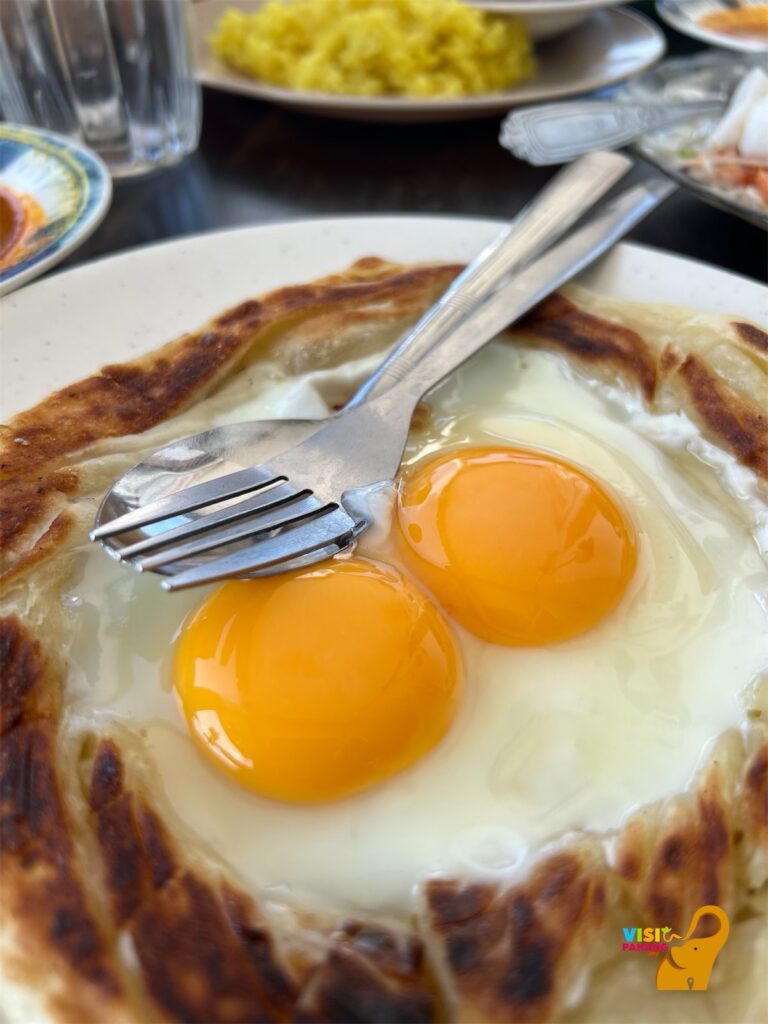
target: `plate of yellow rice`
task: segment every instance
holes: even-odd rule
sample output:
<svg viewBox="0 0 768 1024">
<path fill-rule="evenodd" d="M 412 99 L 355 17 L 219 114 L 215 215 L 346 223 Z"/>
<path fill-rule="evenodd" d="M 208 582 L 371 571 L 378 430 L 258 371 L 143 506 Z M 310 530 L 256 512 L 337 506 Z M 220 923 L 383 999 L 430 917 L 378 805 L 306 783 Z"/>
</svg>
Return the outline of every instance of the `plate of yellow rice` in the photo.
<svg viewBox="0 0 768 1024">
<path fill-rule="evenodd" d="M 638 13 L 615 9 L 593 12 L 587 21 L 554 40 L 537 44 L 521 17 L 488 13 L 459 0 L 204 0 L 194 6 L 198 48 L 198 77 L 207 86 L 250 96 L 313 113 L 364 120 L 421 121 L 465 118 L 498 114 L 515 105 L 568 96 L 604 87 L 651 65 L 664 54 L 664 39 L 657 27 Z"/>
</svg>

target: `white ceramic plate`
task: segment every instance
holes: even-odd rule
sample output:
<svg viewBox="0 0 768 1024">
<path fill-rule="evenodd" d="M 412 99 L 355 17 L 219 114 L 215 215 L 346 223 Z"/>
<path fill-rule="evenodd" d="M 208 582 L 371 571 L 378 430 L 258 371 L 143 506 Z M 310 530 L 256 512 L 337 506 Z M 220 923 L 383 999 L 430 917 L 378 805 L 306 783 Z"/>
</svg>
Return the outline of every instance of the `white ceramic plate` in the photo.
<svg viewBox="0 0 768 1024">
<path fill-rule="evenodd" d="M 466 0 L 470 5 L 491 13 L 520 15 L 526 23 L 533 39 L 538 41 L 552 38 L 586 20 L 593 11 L 620 5 L 628 0 Z"/>
<path fill-rule="evenodd" d="M 405 97 L 356 97 L 295 91 L 269 85 L 231 70 L 212 53 L 209 40 L 223 11 L 233 6 L 246 11 L 259 5 L 257 0 L 205 0 L 194 8 L 196 21 L 198 78 L 205 85 L 311 113 L 348 119 L 372 121 L 417 122 L 462 119 L 500 114 L 517 105 L 566 97 L 595 90 L 620 81 L 652 65 L 665 51 L 664 36 L 652 22 L 635 12 L 620 10 L 600 10 L 579 27 L 537 49 L 538 71 L 530 81 L 503 92 L 451 99 L 417 99 Z"/>
<path fill-rule="evenodd" d="M 658 0 L 656 7 L 659 17 L 672 27 L 684 34 L 717 47 L 746 52 L 768 52 L 768 43 L 752 38 L 738 36 L 710 29 L 700 25 L 699 20 L 702 16 L 723 9 L 726 5 L 718 0 Z M 743 0 L 747 5 L 750 0 Z"/>
<path fill-rule="evenodd" d="M 301 221 L 191 237 L 114 256 L 62 273 L 0 300 L 5 369 L 0 394 L 0 417 L 4 420 L 58 388 L 110 362 L 130 360 L 197 326 L 228 306 L 267 290 L 337 271 L 363 255 L 377 255 L 397 261 L 464 261 L 471 258 L 500 231 L 500 222 L 445 217 L 368 217 Z M 581 280 L 603 293 L 644 301 L 677 303 L 705 311 L 736 314 L 760 322 L 768 322 L 768 288 L 713 267 L 636 245 L 622 244 Z"/>
</svg>

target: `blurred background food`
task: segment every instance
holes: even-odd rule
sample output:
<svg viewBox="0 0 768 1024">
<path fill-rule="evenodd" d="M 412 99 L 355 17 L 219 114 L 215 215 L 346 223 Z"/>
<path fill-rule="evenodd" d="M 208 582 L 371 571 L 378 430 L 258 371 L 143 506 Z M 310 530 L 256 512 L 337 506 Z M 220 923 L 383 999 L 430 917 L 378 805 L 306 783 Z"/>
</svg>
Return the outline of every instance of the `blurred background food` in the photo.
<svg viewBox="0 0 768 1024">
<path fill-rule="evenodd" d="M 17 126 L 3 122 L 0 126 L 0 296 L 37 275 L 64 258 L 93 232 L 107 212 L 112 191 L 109 173 L 105 165 L 90 151 L 76 142 L 36 128 Z"/>
<path fill-rule="evenodd" d="M 709 12 L 701 16 L 699 21 L 702 26 L 719 32 L 756 38 L 768 42 L 768 3 L 739 5 Z"/>
<path fill-rule="evenodd" d="M 422 123 L 500 115 L 517 105 L 562 98 L 605 88 L 653 65 L 664 54 L 665 38 L 651 19 L 612 0 L 503 0 L 503 11 L 492 16 L 481 10 L 483 0 L 408 0 L 338 0 L 334 3 L 299 0 L 247 0 L 202 0 L 194 5 L 199 82 L 207 86 L 327 117 L 383 122 Z M 345 9 L 356 28 L 351 37 L 338 29 L 338 19 L 328 18 L 321 32 L 307 29 L 306 18 L 291 22 L 301 8 L 317 11 Z M 496 44 L 487 27 L 500 23 L 508 28 L 521 23 L 529 41 L 522 44 L 517 34 L 500 61 L 478 56 Z M 279 82 L 237 69 L 247 45 L 261 61 L 278 63 Z M 281 31 L 293 49 L 265 45 L 264 13 L 270 3 Z M 223 25 L 238 26 L 226 44 L 234 50 L 231 61 L 218 54 L 215 43 L 224 41 Z M 311 85 L 295 85 L 299 64 L 312 70 Z M 505 63 L 514 80 L 500 87 L 495 84 Z M 533 8 L 551 21 L 544 27 L 526 13 Z M 534 52 L 529 74 L 521 78 L 524 55 Z M 340 91 L 330 91 L 328 82 L 333 77 Z M 476 26 L 485 25 L 484 35 L 476 37 Z M 379 26 L 376 32 L 365 26 L 369 20 Z M 403 81 L 390 81 L 397 72 Z"/>
<path fill-rule="evenodd" d="M 0 187 L 0 271 L 10 265 L 12 261 L 23 259 L 30 247 L 26 241 L 44 221 L 45 215 L 40 205 L 33 196 L 4 187 Z"/>
<path fill-rule="evenodd" d="M 636 140 L 635 148 L 643 157 L 707 202 L 768 230 L 768 77 L 763 70 L 766 61 L 762 55 L 728 53 L 711 49 L 688 57 L 671 58 L 627 82 L 619 92 L 617 98 L 665 105 L 687 100 L 719 100 L 722 112 L 693 117 L 687 122 L 647 133 Z"/>
<path fill-rule="evenodd" d="M 502 90 L 531 76 L 535 68 L 532 47 L 521 19 L 491 15 L 455 0 L 272 0 L 250 15 L 232 8 L 223 15 L 211 41 L 215 53 L 234 69 L 272 84 L 306 91 L 363 96 L 396 95 L 450 97 Z"/>
<path fill-rule="evenodd" d="M 681 33 L 719 48 L 767 54 L 768 48 L 768 4 L 762 0 L 656 0 L 656 12 L 661 19 Z"/>
<path fill-rule="evenodd" d="M 744 198 L 768 211 L 768 77 L 762 69 L 755 67 L 741 79 L 734 92 L 727 110 L 712 132 L 706 145 L 701 152 L 694 151 L 680 154 L 687 160 L 686 168 L 692 175 L 727 189 L 732 188 L 744 193 Z"/>
<path fill-rule="evenodd" d="M 100 229 L 83 250 L 84 258 L 178 234 L 246 223 L 338 212 L 457 211 L 475 216 L 512 215 L 545 182 L 547 173 L 512 160 L 498 145 L 498 119 L 516 107 L 579 96 L 607 98 L 606 89 L 643 87 L 635 99 L 663 104 L 669 100 L 717 97 L 724 107 L 746 69 L 726 51 L 715 69 L 676 64 L 709 43 L 765 59 L 765 43 L 704 29 L 698 19 L 737 0 L 462 0 L 311 0 L 282 0 L 279 13 L 294 12 L 276 27 L 275 59 L 289 84 L 276 84 L 236 68 L 245 57 L 246 28 L 271 0 L 0 0 L 0 118 L 49 129 L 98 152 L 118 183 L 107 229 Z M 642 238 L 749 274 L 765 264 L 764 240 L 738 234 L 768 223 L 763 195 L 765 159 L 731 151 L 712 153 L 709 144 L 717 115 L 639 138 L 636 149 L 681 184 L 697 209 L 686 221 L 686 199 L 671 199 L 668 209 L 683 209 L 668 233 L 654 217 Z M 480 13 L 484 25 L 521 23 L 528 38 L 514 37 L 511 67 L 496 57 L 493 31 L 475 45 L 472 35 Z M 415 11 L 429 8 L 459 30 L 440 34 L 433 23 L 419 22 L 415 33 L 425 43 L 408 62 Z M 291 79 L 313 64 L 305 43 L 310 33 L 327 46 L 325 61 L 315 55 L 317 77 L 301 89 Z M 749 222 L 739 226 L 732 216 L 715 231 L 700 229 L 700 219 L 720 214 L 698 206 L 694 195 Z M 6 252 L 18 234 L 17 209 L 0 202 L 0 233 Z M 383 47 L 365 22 L 374 15 L 404 38 Z M 0 187 L 35 196 L 31 181 L 10 181 L 9 166 L 0 160 Z M 350 10 L 367 31 L 346 33 L 346 21 L 326 13 Z M 233 8 L 242 16 L 227 33 L 221 17 Z M 216 55 L 212 40 L 234 51 L 229 62 Z M 751 16 L 766 0 L 738 0 Z M 203 106 L 206 121 L 200 151 L 195 154 Z M 342 88 L 361 92 L 327 92 L 329 75 Z M 60 205 L 53 204 L 50 218 L 60 222 Z M 512 80 L 500 89 L 495 83 L 503 73 Z M 675 58 L 658 65 L 668 46 Z M 442 60 L 449 73 L 435 71 Z"/>
</svg>

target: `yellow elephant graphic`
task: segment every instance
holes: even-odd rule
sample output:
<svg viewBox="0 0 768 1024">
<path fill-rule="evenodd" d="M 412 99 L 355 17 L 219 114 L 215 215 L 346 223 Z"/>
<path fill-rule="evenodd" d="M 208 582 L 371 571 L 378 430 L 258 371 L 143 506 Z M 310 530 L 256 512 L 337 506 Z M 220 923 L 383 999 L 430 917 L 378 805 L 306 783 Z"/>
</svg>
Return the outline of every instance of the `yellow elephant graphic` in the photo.
<svg viewBox="0 0 768 1024">
<path fill-rule="evenodd" d="M 706 905 L 695 911 L 685 937 L 673 933 L 671 938 L 684 940 L 681 945 L 670 948 L 659 964 L 656 977 L 656 986 L 658 990 L 669 991 L 703 991 L 707 989 L 711 972 L 717 957 L 728 937 L 730 927 L 727 915 L 720 907 L 713 905 Z M 702 938 L 691 938 L 704 915 L 711 915 L 718 920 L 718 929 L 713 935 Z"/>
</svg>

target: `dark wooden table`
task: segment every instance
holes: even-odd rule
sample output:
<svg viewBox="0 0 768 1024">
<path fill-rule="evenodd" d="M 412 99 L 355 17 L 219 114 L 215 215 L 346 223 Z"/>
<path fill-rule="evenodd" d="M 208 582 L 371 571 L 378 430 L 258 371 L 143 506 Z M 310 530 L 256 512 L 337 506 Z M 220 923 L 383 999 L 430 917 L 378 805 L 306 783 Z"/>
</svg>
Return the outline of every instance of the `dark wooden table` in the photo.
<svg viewBox="0 0 768 1024">
<path fill-rule="evenodd" d="M 125 249 L 196 232 L 316 216 L 382 213 L 430 213 L 509 218 L 547 181 L 554 169 L 533 168 L 512 158 L 497 143 L 499 118 L 427 125 L 378 125 L 314 118 L 241 97 L 205 89 L 202 137 L 199 151 L 175 168 L 132 183 L 117 184 L 111 210 L 92 238 L 60 266 L 64 268 Z M 733 216 L 710 207 L 681 190 L 633 232 L 632 239 L 724 267 L 763 281 L 768 274 L 765 232 Z M 698 45 L 667 29 L 670 53 L 692 52 Z M 638 5 L 647 13 L 649 4 Z"/>
</svg>

